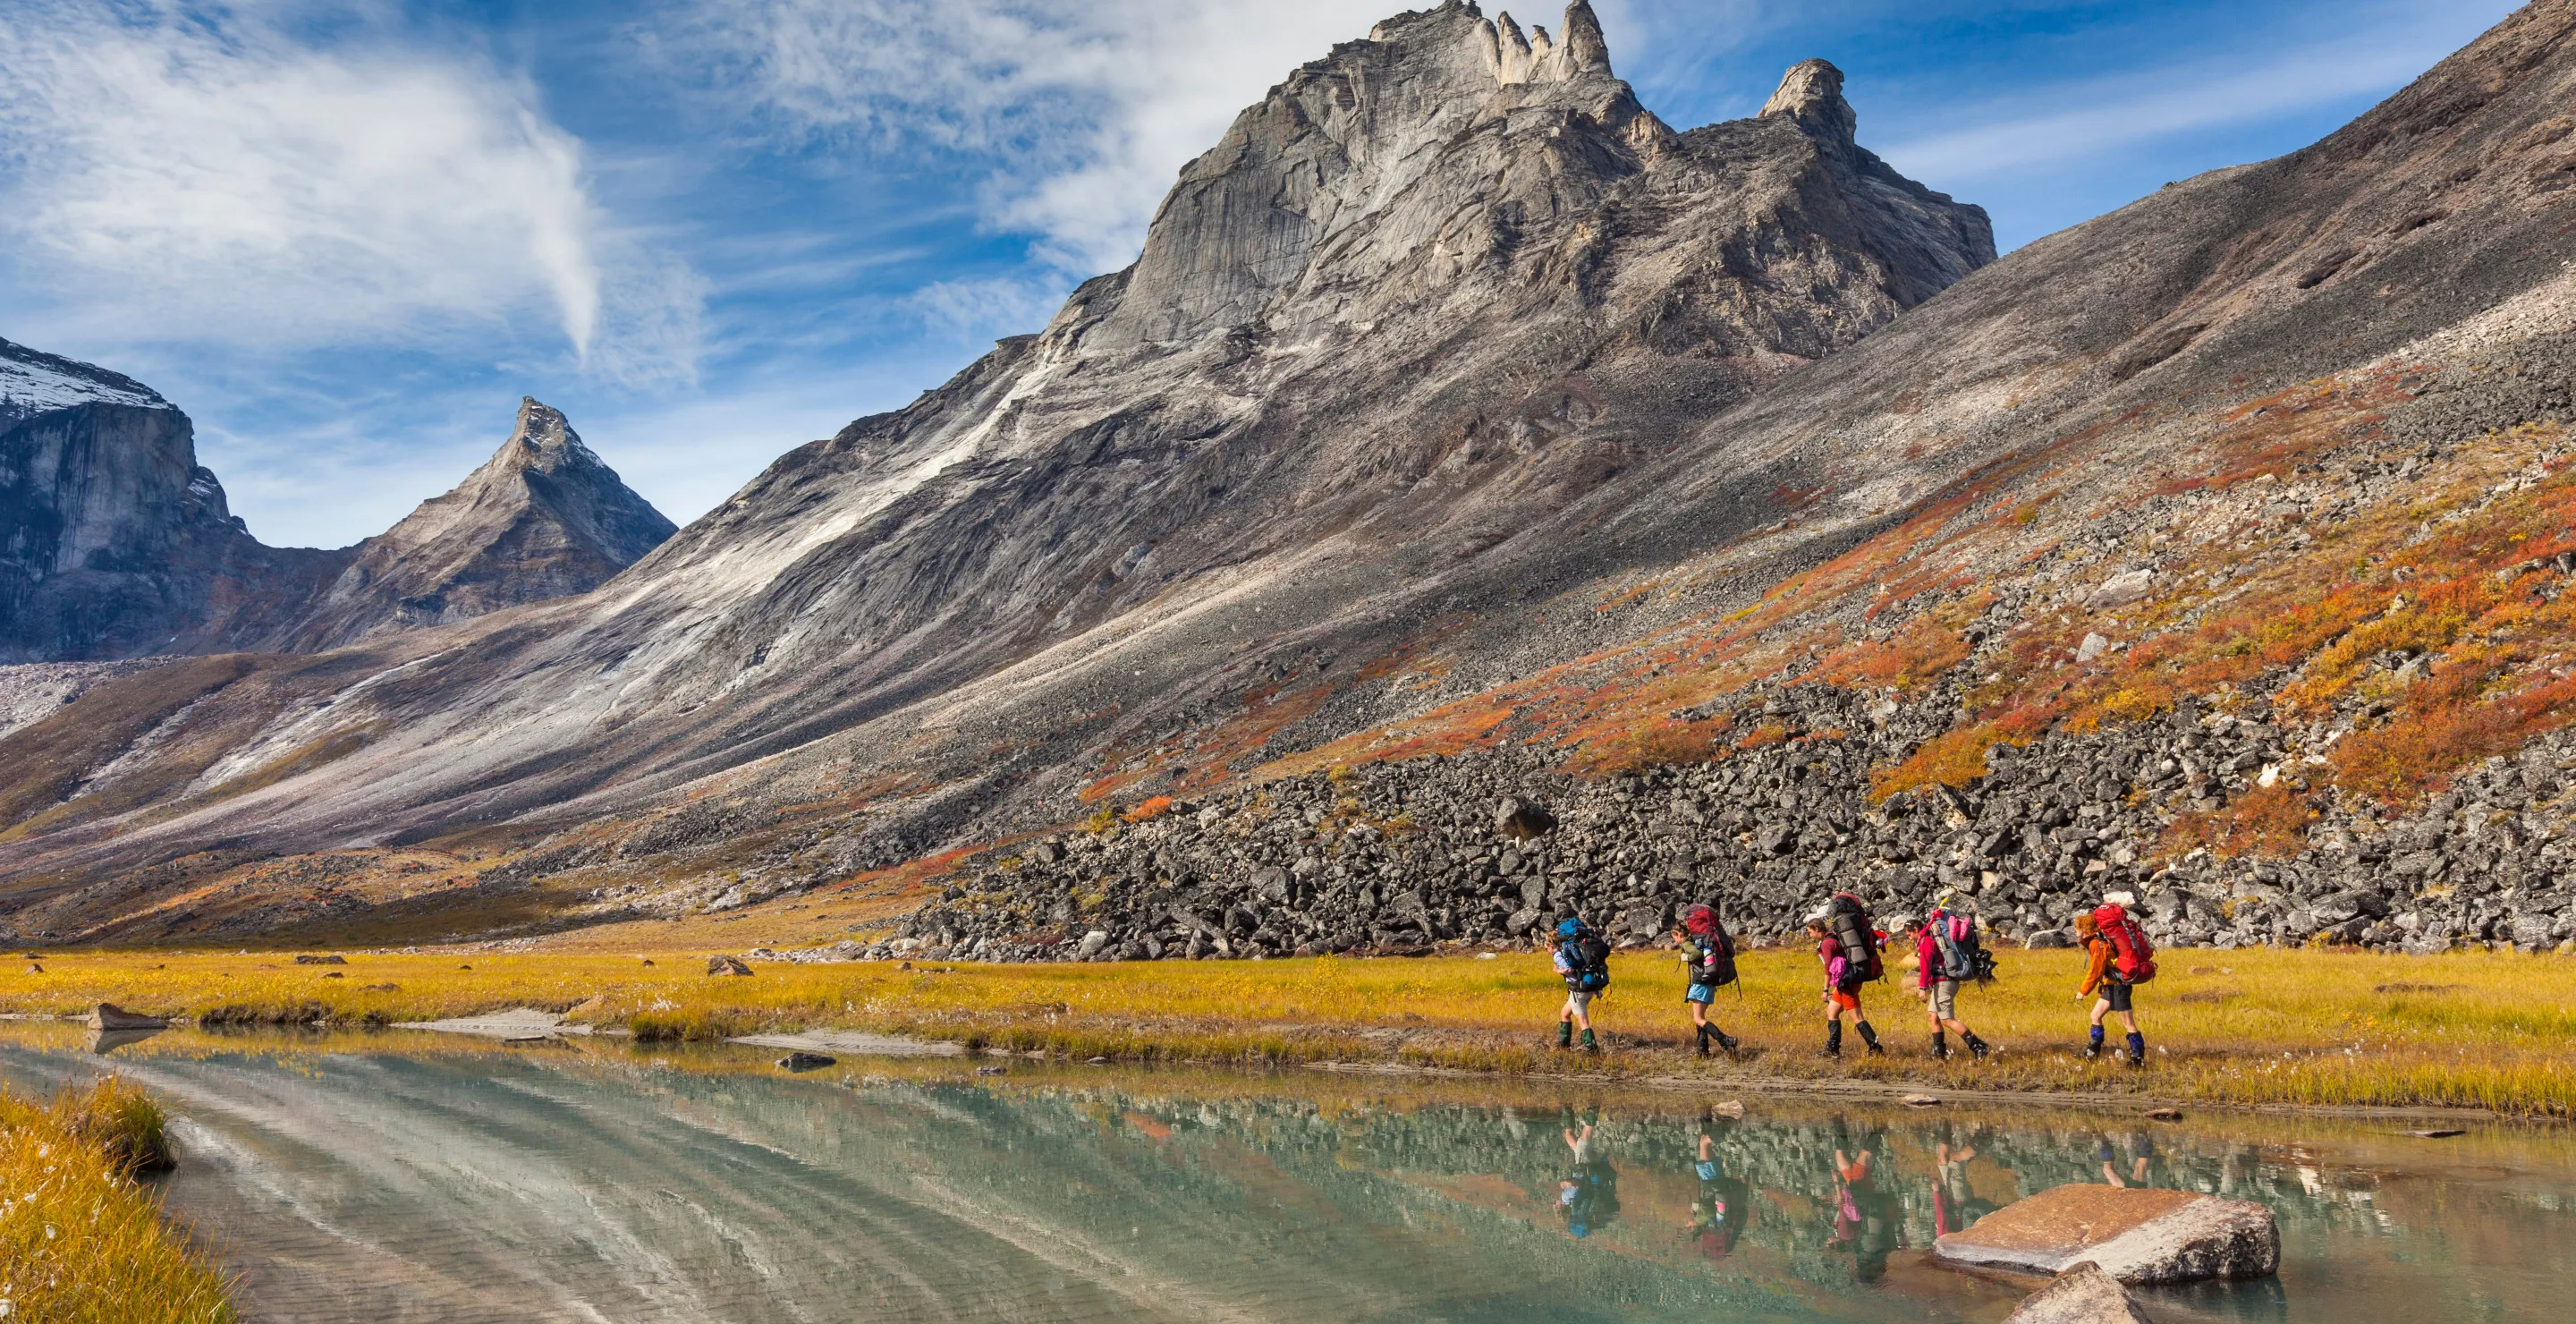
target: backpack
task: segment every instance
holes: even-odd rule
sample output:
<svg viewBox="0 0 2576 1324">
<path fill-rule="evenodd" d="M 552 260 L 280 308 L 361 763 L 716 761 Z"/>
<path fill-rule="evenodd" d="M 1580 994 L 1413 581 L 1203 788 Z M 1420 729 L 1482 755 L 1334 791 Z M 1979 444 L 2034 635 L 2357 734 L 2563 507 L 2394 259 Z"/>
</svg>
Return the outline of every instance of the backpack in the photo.
<svg viewBox="0 0 2576 1324">
<path fill-rule="evenodd" d="M 1610 982 L 1608 963 L 1612 948 L 1596 933 L 1586 927 L 1562 947 L 1574 969 L 1566 976 L 1569 987 L 1577 991 L 1598 992 L 1607 988 Z"/>
<path fill-rule="evenodd" d="M 2113 965 L 2124 982 L 2134 985 L 2152 980 L 2156 972 L 2153 946 L 2140 925 L 2117 903 L 2107 903 L 2094 911 L 2093 915 L 2101 935 L 2112 944 L 2114 951 Z"/>
<path fill-rule="evenodd" d="M 1884 971 L 1875 933 L 1865 909 L 1858 898 L 1848 893 L 1837 893 L 1831 902 L 1830 915 L 1831 929 L 1847 963 L 1847 970 L 1841 984 L 1856 989 L 1861 984 L 1883 979 Z"/>
<path fill-rule="evenodd" d="M 1689 919 L 1706 914 L 1707 932 L 1696 934 L 1703 945 L 1704 959 L 1694 959 L 1689 966 L 1689 983 L 1708 987 L 1722 987 L 1736 982 L 1738 976 L 1732 939 L 1711 907 L 1695 906 L 1689 913 Z"/>
<path fill-rule="evenodd" d="M 1939 977 L 1954 981 L 1974 978 L 1976 970 L 1974 956 L 1981 948 L 1974 923 L 1935 909 L 1928 922 L 1940 962 Z"/>
</svg>

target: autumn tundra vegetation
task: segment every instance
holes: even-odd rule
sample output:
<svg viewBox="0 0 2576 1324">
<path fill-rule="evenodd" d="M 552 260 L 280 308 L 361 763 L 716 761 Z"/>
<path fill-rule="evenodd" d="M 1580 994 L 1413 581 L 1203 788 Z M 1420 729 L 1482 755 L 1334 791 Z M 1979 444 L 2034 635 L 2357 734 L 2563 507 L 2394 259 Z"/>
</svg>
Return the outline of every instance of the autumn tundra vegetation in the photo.
<svg viewBox="0 0 2576 1324">
<path fill-rule="evenodd" d="M 272 1026 L 385 1030 L 388 1047 L 414 1037 L 385 1027 L 515 1007 L 538 1007 L 645 1045 L 837 1028 L 917 1036 L 992 1052 L 1156 1062 L 1355 1066 L 1638 1081 L 1733 1090 L 1926 1086 L 2012 1095 L 2334 1106 L 2467 1107 L 2529 1117 L 2576 1117 L 2576 963 L 2481 951 L 2426 957 L 2314 950 L 2173 951 L 2142 998 L 2157 1044 L 2145 1072 L 2084 1061 L 2083 959 L 2073 951 L 2005 951 L 1998 981 L 1966 989 L 1961 1002 L 1998 1053 L 1984 1062 L 1931 1060 L 1914 1035 L 1892 1036 L 1890 1056 L 1828 1064 L 1812 1057 L 1817 979 L 1811 951 L 1776 947 L 1744 953 L 1740 985 L 1720 991 L 1719 1015 L 1746 1048 L 1740 1060 L 1693 1058 L 1678 955 L 1652 950 L 1616 954 L 1611 992 L 1595 1006 L 1606 1052 L 1574 1062 L 1551 1046 L 1562 984 L 1544 954 L 1001 966 L 936 962 L 749 962 L 750 977 L 707 974 L 704 953 L 347 952 L 345 965 L 298 965 L 282 954 L 54 953 L 41 974 L 0 974 L 0 1010 L 70 1015 L 102 999 L 220 1030 Z M 1904 971 L 1874 992 L 1893 1026 L 1920 1018 Z"/>
</svg>

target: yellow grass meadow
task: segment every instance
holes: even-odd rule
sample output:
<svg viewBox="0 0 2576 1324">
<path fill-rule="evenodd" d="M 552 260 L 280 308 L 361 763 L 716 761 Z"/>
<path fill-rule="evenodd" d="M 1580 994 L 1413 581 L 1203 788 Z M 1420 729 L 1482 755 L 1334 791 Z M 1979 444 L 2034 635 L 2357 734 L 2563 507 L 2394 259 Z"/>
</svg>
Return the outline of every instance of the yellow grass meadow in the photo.
<svg viewBox="0 0 2576 1324">
<path fill-rule="evenodd" d="M 112 1079 L 45 1104 L 0 1090 L 0 1317 L 72 1324 L 206 1324 L 234 1319 L 221 1274 L 159 1218 L 158 1201 L 134 1179 L 135 1169 L 160 1155 L 159 1113 L 149 1100 Z"/>
<path fill-rule="evenodd" d="M 2007 951 L 2000 981 L 1962 994 L 1961 1014 L 2003 1052 L 1986 1064 L 1930 1059 L 1921 1007 L 1900 970 L 1865 996 L 1890 1056 L 1822 1060 L 1815 961 L 1801 949 L 1747 952 L 1740 986 L 1722 991 L 1714 1017 L 1751 1050 L 1742 1061 L 1692 1059 L 1678 960 L 1663 951 L 1619 954 L 1612 989 L 1595 1010 L 1609 1047 L 1597 1059 L 1555 1051 L 1552 1029 L 1562 990 L 1542 953 L 1417 958 L 987 966 L 964 963 L 755 963 L 749 978 L 705 974 L 705 953 L 501 953 L 449 950 L 410 954 L 343 953 L 346 965 L 296 965 L 294 953 L 58 952 L 0 974 L 0 1013 L 72 1015 L 99 1001 L 206 1024 L 387 1025 L 526 1005 L 570 1013 L 574 1020 L 652 1040 L 702 1040 L 766 1031 L 831 1028 L 914 1034 L 1000 1050 L 1148 1061 L 1389 1064 L 1513 1073 L 1699 1077 L 1804 1085 L 1845 1081 L 2018 1091 L 2074 1091 L 2249 1104 L 2480 1108 L 2521 1115 L 2576 1117 L 2576 959 L 2491 952 L 2415 957 L 2321 950 L 2174 951 L 2138 999 L 2152 1058 L 2145 1071 L 2080 1059 L 2085 1013 L 2075 952 Z"/>
</svg>

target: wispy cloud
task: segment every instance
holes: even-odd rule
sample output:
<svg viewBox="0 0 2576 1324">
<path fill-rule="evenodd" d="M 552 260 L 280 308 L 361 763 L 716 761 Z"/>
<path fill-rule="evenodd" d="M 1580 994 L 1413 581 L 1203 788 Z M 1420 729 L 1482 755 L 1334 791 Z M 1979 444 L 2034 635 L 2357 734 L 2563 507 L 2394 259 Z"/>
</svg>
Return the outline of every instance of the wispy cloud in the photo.
<svg viewBox="0 0 2576 1324">
<path fill-rule="evenodd" d="M 2154 140 L 2280 117 L 2391 90 L 2422 72 L 2429 52 L 2448 50 L 2447 35 L 2416 41 L 2382 30 L 2363 39 L 2315 45 L 2264 60 L 2233 59 L 2032 88 L 2012 98 L 1956 108 L 1952 117 L 1967 127 L 1882 145 L 1879 152 L 1907 174 L 1948 183 L 2026 174 L 2034 168 L 2105 156 Z"/>
<path fill-rule="evenodd" d="M 16 242 L 15 280 L 55 300 L 60 324 L 286 350 L 355 343 L 399 345 L 482 336 L 533 313 L 550 319 L 574 353 L 609 374 L 665 375 L 694 361 L 700 291 L 689 269 L 615 228 L 589 198 L 580 142 L 545 117 L 533 88 L 469 50 L 441 49 L 382 31 L 367 12 L 275 0 L 228 5 L 192 0 L 110 5 L 76 0 L 13 0 L 0 11 L 0 223 Z"/>
<path fill-rule="evenodd" d="M 1387 0 L 1311 0 L 1303 4 L 1242 4 L 1227 0 L 1100 0 L 1073 6 L 1046 0 L 684 0 L 644 37 L 665 64 L 694 78 L 759 132 L 789 141 L 898 152 L 930 149 L 985 158 L 984 224 L 1038 236 L 1040 258 L 1068 274 L 1087 275 L 1132 261 L 1150 215 L 1181 165 L 1216 141 L 1229 121 L 1289 70 L 1362 33 L 1392 10 Z M 1553 26 L 1559 4 L 1528 6 Z"/>
</svg>

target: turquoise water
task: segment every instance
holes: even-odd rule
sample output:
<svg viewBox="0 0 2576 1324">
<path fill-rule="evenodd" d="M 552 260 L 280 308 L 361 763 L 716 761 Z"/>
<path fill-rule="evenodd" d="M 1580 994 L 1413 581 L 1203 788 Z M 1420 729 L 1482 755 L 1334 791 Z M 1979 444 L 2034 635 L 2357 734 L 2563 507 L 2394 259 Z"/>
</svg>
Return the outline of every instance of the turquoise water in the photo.
<svg viewBox="0 0 2576 1324">
<path fill-rule="evenodd" d="M 172 1102 L 183 1160 L 164 1197 L 236 1270 L 249 1319 L 305 1321 L 1471 1321 L 2000 1320 L 2015 1294 L 1930 1265 L 1923 1251 L 1936 1231 L 2032 1190 L 2107 1176 L 2266 1201 L 2282 1221 L 2287 1261 L 2278 1281 L 2150 1297 L 2157 1320 L 2562 1319 L 2576 1261 L 2576 1149 L 2559 1130 L 2485 1129 L 2452 1141 L 2409 1140 L 2390 1122 L 2196 1116 L 2182 1124 L 2035 1110 L 1926 1115 L 1749 1096 L 1746 1120 L 1703 1119 L 1681 1095 L 1552 1095 L 1524 1086 L 1014 1066 L 1003 1078 L 975 1076 L 973 1063 L 862 1062 L 792 1078 L 747 1055 L 660 1056 L 623 1046 L 482 1050 L 401 1034 L 304 1042 L 171 1034 L 98 1057 L 67 1035 L 15 1031 L 0 1040 L 0 1079 L 43 1090 L 112 1068 Z"/>
</svg>

